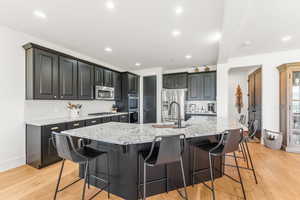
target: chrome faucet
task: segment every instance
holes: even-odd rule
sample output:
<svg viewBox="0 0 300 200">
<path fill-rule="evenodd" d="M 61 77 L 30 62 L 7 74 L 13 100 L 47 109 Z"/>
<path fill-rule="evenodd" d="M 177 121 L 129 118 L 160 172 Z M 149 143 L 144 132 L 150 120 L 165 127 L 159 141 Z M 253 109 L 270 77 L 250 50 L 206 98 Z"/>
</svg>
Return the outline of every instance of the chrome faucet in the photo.
<svg viewBox="0 0 300 200">
<path fill-rule="evenodd" d="M 178 113 L 177 120 L 178 120 L 177 124 L 178 128 L 182 128 L 181 123 L 181 113 L 180 104 L 174 101 L 170 103 L 169 110 L 168 114 L 171 115 L 172 107 L 173 104 L 176 104 L 178 108 Z"/>
</svg>

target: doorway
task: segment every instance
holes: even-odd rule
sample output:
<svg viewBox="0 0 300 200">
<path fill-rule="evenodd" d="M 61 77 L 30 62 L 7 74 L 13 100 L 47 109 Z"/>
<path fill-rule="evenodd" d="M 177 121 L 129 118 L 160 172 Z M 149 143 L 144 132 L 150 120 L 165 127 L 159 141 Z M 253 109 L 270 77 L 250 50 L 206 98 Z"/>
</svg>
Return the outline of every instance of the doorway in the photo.
<svg viewBox="0 0 300 200">
<path fill-rule="evenodd" d="M 248 108 L 248 122 L 251 122 L 257 119 L 259 123 L 257 132 L 256 133 L 256 138 L 261 138 L 262 117 L 262 69 L 260 68 L 249 74 L 248 79 L 248 103 L 249 101 Z"/>
<path fill-rule="evenodd" d="M 143 77 L 143 122 L 146 123 L 156 123 L 157 121 L 157 93 L 156 76 L 145 76 L 147 77 Z"/>
</svg>

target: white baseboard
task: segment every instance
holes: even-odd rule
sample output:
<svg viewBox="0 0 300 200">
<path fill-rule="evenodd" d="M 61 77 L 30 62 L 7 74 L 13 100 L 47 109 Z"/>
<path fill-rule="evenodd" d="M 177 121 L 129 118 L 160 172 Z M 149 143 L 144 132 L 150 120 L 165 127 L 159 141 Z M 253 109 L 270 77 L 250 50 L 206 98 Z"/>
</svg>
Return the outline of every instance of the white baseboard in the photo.
<svg viewBox="0 0 300 200">
<path fill-rule="evenodd" d="M 21 156 L 23 157 L 18 157 L 10 159 L 0 162 L 0 172 L 1 172 L 11 169 L 18 167 L 25 164 L 25 156 Z"/>
</svg>

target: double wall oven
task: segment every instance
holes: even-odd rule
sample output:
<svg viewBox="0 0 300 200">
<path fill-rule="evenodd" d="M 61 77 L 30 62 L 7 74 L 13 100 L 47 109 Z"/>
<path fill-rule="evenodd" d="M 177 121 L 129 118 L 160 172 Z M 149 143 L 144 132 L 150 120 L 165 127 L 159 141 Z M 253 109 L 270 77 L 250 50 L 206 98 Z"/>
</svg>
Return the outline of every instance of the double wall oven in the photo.
<svg viewBox="0 0 300 200">
<path fill-rule="evenodd" d="M 139 99 L 138 95 L 134 94 L 128 94 L 128 108 L 130 123 L 139 123 Z"/>
</svg>

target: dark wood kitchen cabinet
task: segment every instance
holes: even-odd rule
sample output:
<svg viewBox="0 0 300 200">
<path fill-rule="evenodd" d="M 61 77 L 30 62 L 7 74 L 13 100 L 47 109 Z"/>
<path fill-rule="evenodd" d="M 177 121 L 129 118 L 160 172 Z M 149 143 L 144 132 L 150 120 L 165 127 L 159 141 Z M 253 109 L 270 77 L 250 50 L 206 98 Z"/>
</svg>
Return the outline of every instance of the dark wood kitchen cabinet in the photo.
<svg viewBox="0 0 300 200">
<path fill-rule="evenodd" d="M 63 123 L 59 124 L 56 124 L 44 126 L 40 126 L 26 125 L 26 164 L 30 165 L 38 169 L 49 165 L 58 161 L 61 160 L 58 156 L 53 141 L 52 133 L 53 131 L 58 132 L 62 131 L 66 129 L 66 125 Z"/>
<path fill-rule="evenodd" d="M 73 99 L 77 99 L 77 73 L 78 69 L 77 64 L 77 60 L 71 59 L 72 58 L 62 57 L 63 56 L 59 57 L 59 69 L 60 79 L 59 83 L 60 99 L 66 99 L 68 100 Z"/>
<path fill-rule="evenodd" d="M 104 86 L 109 87 L 113 87 L 113 71 L 106 69 L 104 69 Z"/>
<path fill-rule="evenodd" d="M 128 119 L 128 113 L 123 115 L 117 115 L 109 117 L 104 117 L 68 122 L 42 126 L 38 126 L 27 124 L 26 127 L 26 164 L 39 169 L 47 166 L 61 160 L 58 156 L 53 139 L 52 134 L 53 131 L 58 132 L 58 133 L 62 131 L 79 128 L 87 126 L 91 126 L 99 124 L 113 121 L 118 122 L 129 123 Z M 79 138 L 75 137 L 72 137 L 75 147 L 77 147 Z"/>
<path fill-rule="evenodd" d="M 198 73 L 188 74 L 188 100 L 199 100 L 212 101 L 216 100 L 216 72 L 202 72 Z"/>
<path fill-rule="evenodd" d="M 96 66 L 95 67 L 95 78 L 94 82 L 95 80 L 95 85 L 98 85 L 103 86 L 104 82 L 104 69 L 100 67 Z"/>
<path fill-rule="evenodd" d="M 59 75 L 58 56 L 55 54 L 39 49 L 28 47 L 26 50 L 26 99 L 58 99 L 59 95 L 59 90 L 58 85 Z"/>
<path fill-rule="evenodd" d="M 138 88 L 139 82 L 138 84 L 139 79 L 137 75 L 129 73 L 128 74 L 128 93 L 133 94 L 138 94 Z"/>
<path fill-rule="evenodd" d="M 23 46 L 26 52 L 26 99 L 65 100 L 79 99 L 84 100 L 89 100 L 94 99 L 94 89 L 95 85 L 98 85 L 110 87 L 115 87 L 117 99 L 121 98 L 120 96 L 122 84 L 118 77 L 115 81 L 115 73 L 119 77 L 119 72 L 83 60 L 36 44 L 28 43 Z M 136 92 L 137 88 L 136 79 L 132 79 L 131 90 Z"/>
<path fill-rule="evenodd" d="M 87 100 L 93 99 L 94 87 L 94 67 L 91 65 L 86 63 L 80 62 L 78 62 L 78 99 Z"/>
<path fill-rule="evenodd" d="M 96 66 L 95 69 L 95 85 L 98 85 L 108 87 L 114 87 L 114 73 L 112 70 L 101 68 L 103 67 Z"/>
<path fill-rule="evenodd" d="M 113 72 L 113 79 L 114 85 L 113 83 L 114 87 L 115 91 L 114 90 L 115 95 L 115 99 L 116 101 L 120 101 L 122 97 L 122 81 L 121 77 L 122 78 L 120 73 L 118 72 Z"/>
<path fill-rule="evenodd" d="M 187 73 L 178 73 L 174 74 L 167 74 L 163 75 L 163 88 L 168 89 L 183 89 L 187 88 Z"/>
</svg>

